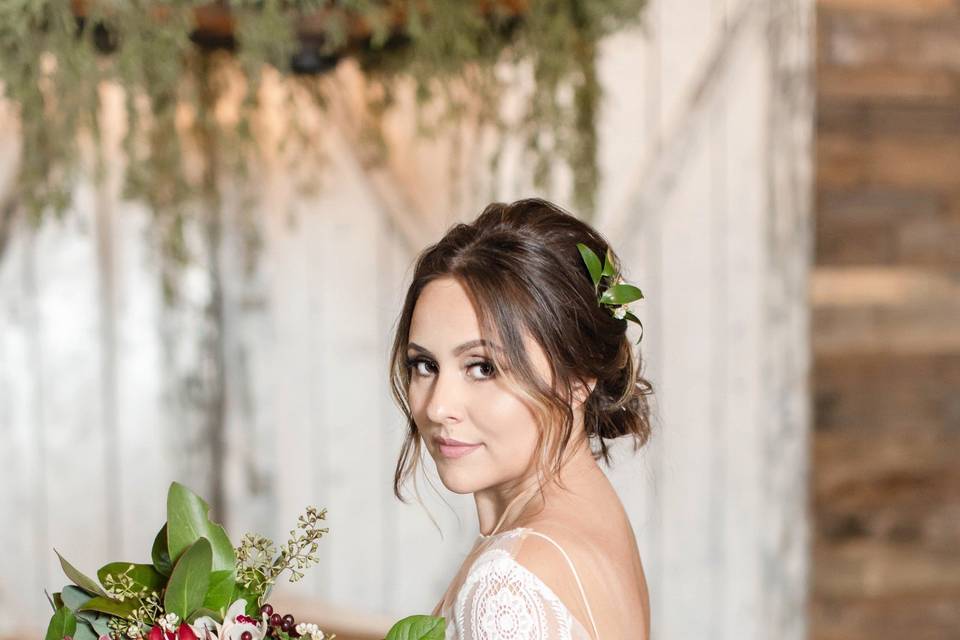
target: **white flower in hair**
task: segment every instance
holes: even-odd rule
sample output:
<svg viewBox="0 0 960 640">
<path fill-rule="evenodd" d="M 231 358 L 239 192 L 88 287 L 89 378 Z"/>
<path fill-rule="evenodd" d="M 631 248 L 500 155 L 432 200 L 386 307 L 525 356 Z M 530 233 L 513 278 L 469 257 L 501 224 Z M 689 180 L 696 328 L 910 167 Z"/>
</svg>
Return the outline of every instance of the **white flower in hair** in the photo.
<svg viewBox="0 0 960 640">
<path fill-rule="evenodd" d="M 628 310 L 626 305 L 622 305 L 613 310 L 613 316 L 618 319 L 624 319 Z"/>
</svg>

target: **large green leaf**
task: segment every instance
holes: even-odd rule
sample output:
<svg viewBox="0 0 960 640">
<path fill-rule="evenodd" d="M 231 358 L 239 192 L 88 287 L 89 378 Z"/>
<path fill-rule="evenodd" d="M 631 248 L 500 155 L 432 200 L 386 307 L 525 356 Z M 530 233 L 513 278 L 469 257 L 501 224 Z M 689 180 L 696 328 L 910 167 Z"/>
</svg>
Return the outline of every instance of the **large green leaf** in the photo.
<svg viewBox="0 0 960 640">
<path fill-rule="evenodd" d="M 599 283 L 602 273 L 602 269 L 600 261 L 596 254 L 588 247 L 582 243 L 577 243 L 578 248 L 591 276 L 593 282 L 595 286 Z"/>
<path fill-rule="evenodd" d="M 613 304 L 617 305 L 626 304 L 644 297 L 640 289 L 632 285 L 626 284 L 617 284 L 604 291 L 599 302 L 606 304 Z"/>
<path fill-rule="evenodd" d="M 164 596 L 164 608 L 167 613 L 174 612 L 182 619 L 186 619 L 190 613 L 202 606 L 210 581 L 212 554 L 211 546 L 207 538 L 200 538 L 185 551 L 175 565 Z"/>
<path fill-rule="evenodd" d="M 137 564 L 126 562 L 114 562 L 103 566 L 97 572 L 98 578 L 102 584 L 107 584 L 106 576 L 111 575 L 116 579 L 120 574 L 124 574 L 138 587 L 145 587 L 148 593 L 155 592 L 160 593 L 168 579 L 155 569 L 153 565 L 145 564 Z"/>
<path fill-rule="evenodd" d="M 71 581 L 78 586 L 91 593 L 104 597 L 109 597 L 107 593 L 93 580 L 85 575 L 75 568 L 68 562 L 54 549 L 59 559 L 64 572 Z"/>
<path fill-rule="evenodd" d="M 94 597 L 78 608 L 78 612 L 89 611 L 95 611 L 126 619 L 130 618 L 133 612 L 139 605 L 139 600 L 132 598 L 125 599 L 123 602 L 111 598 L 99 597 Z"/>
<path fill-rule="evenodd" d="M 182 484 L 173 481 L 168 491 L 167 510 L 167 541 L 169 556 L 175 563 L 183 551 L 201 538 L 207 538 L 212 552 L 212 570 L 234 570 L 236 562 L 234 548 L 222 526 L 209 520 L 208 516 L 209 508 L 208 504 Z"/>
<path fill-rule="evenodd" d="M 62 603 L 74 612 L 94 596 L 78 587 L 71 585 L 67 585 L 60 594 Z"/>
<path fill-rule="evenodd" d="M 167 524 L 165 523 L 155 538 L 152 548 L 152 561 L 155 568 L 161 574 L 169 577 L 173 567 L 167 545 Z"/>
<path fill-rule="evenodd" d="M 61 640 L 65 636 L 73 636 L 76 630 L 77 623 L 76 618 L 72 612 L 66 607 L 61 607 L 52 616 L 48 625 L 45 640 Z"/>
<path fill-rule="evenodd" d="M 237 589 L 236 576 L 235 571 L 231 570 L 225 570 L 221 571 L 213 571 L 210 575 L 209 587 L 208 587 L 202 607 L 217 612 L 221 620 L 225 614 L 228 606 L 237 599 L 234 595 Z"/>
<path fill-rule="evenodd" d="M 384 640 L 443 640 L 445 636 L 445 619 L 441 617 L 435 617 L 423 615 L 414 615 L 401 620 L 392 627 Z"/>
</svg>

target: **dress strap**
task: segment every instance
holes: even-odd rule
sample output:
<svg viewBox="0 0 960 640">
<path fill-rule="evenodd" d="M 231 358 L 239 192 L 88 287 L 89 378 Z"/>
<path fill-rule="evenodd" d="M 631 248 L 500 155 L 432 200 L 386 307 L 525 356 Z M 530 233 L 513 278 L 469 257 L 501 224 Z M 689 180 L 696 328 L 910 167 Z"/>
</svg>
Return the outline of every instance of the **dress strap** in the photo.
<svg viewBox="0 0 960 640">
<path fill-rule="evenodd" d="M 567 562 L 574 576 L 588 614 L 593 630 L 595 639 L 599 640 L 599 635 L 592 612 L 579 576 L 571 559 L 562 547 L 554 540 L 550 537 L 542 533 L 529 529 L 526 534 L 538 536 L 546 540 L 555 546 L 563 556 Z"/>
</svg>

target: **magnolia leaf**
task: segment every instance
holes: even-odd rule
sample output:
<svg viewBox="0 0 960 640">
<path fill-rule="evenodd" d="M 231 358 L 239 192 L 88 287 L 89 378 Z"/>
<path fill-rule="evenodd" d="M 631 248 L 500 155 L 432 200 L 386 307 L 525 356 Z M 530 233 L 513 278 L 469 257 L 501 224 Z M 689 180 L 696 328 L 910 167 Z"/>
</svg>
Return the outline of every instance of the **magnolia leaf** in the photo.
<svg viewBox="0 0 960 640">
<path fill-rule="evenodd" d="M 642 324 L 638 318 L 631 312 L 626 310 L 625 314 L 625 318 L 638 324 L 642 327 Z"/>
<path fill-rule="evenodd" d="M 614 271 L 614 261 L 609 246 L 606 252 L 604 264 L 601 276 L 607 276 L 612 278 L 616 275 Z"/>
<path fill-rule="evenodd" d="M 392 627 L 386 636 L 385 640 L 443 640 L 445 636 L 445 618 L 422 615 L 414 615 L 401 620 Z"/>
<path fill-rule="evenodd" d="M 637 341 L 637 345 L 642 340 L 643 332 L 643 326 L 641 321 L 631 312 L 627 311 L 625 315 L 626 319 L 634 322 L 640 326 L 641 332 L 640 336 Z"/>
<path fill-rule="evenodd" d="M 72 612 L 66 607 L 60 607 L 52 616 L 49 623 L 45 637 L 45 640 L 62 640 L 64 636 L 73 636 L 76 630 L 77 624 L 76 618 Z"/>
<path fill-rule="evenodd" d="M 152 561 L 155 568 L 161 574 L 169 577 L 173 567 L 167 545 L 167 525 L 165 523 L 155 538 L 152 549 Z"/>
<path fill-rule="evenodd" d="M 107 598 L 110 596 L 93 580 L 89 578 L 76 569 L 68 562 L 54 549 L 55 553 L 57 554 L 64 572 L 71 581 L 78 586 L 91 593 Z"/>
<path fill-rule="evenodd" d="M 79 607 L 77 612 L 90 611 L 95 611 L 126 619 L 131 618 L 133 612 L 139 605 L 139 600 L 132 598 L 128 598 L 121 602 L 112 598 L 106 597 L 94 597 Z"/>
<path fill-rule="evenodd" d="M 209 577 L 209 585 L 203 602 L 202 607 L 219 613 L 220 620 L 225 615 L 227 607 L 238 598 L 234 595 L 237 590 L 236 575 L 234 570 L 224 570 L 222 571 L 213 571 Z"/>
<path fill-rule="evenodd" d="M 595 287 L 599 284 L 602 272 L 602 268 L 598 256 L 588 247 L 582 243 L 577 243 L 577 246 L 581 254 L 582 258 L 588 269 Z"/>
<path fill-rule="evenodd" d="M 236 560 L 234 548 L 222 526 L 209 520 L 209 505 L 185 486 L 176 482 L 172 482 L 168 492 L 167 509 L 167 541 L 169 557 L 175 562 L 183 552 L 201 538 L 206 538 L 212 550 L 212 564 L 208 571 L 231 570 L 235 568 Z"/>
<path fill-rule="evenodd" d="M 72 585 L 68 585 L 61 591 L 60 596 L 62 603 L 74 612 L 87 602 L 94 596 L 80 588 Z"/>
<path fill-rule="evenodd" d="M 186 619 L 190 613 L 202 606 L 210 581 L 210 577 L 212 557 L 211 545 L 206 538 L 200 538 L 185 551 L 177 562 L 170 577 L 164 596 L 164 608 L 167 613 L 175 613 L 182 619 Z"/>
<path fill-rule="evenodd" d="M 111 575 L 116 580 L 119 575 L 124 574 L 138 587 L 147 588 L 147 593 L 154 592 L 161 592 L 167 580 L 165 576 L 156 570 L 153 565 L 137 564 L 126 562 L 112 562 L 100 568 L 97 574 L 101 584 L 107 584 L 106 576 Z"/>
<path fill-rule="evenodd" d="M 644 297 L 640 289 L 632 285 L 626 284 L 617 284 L 604 291 L 600 299 L 601 304 L 611 304 L 618 305 L 627 304 Z"/>
</svg>

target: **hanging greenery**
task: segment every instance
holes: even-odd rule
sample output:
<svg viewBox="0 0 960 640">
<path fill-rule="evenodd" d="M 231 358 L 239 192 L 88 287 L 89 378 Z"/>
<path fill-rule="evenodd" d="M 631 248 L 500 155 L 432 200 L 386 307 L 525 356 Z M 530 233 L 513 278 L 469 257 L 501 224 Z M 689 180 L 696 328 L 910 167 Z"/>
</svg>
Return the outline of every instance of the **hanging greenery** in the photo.
<svg viewBox="0 0 960 640">
<path fill-rule="evenodd" d="M 443 123 L 455 122 L 467 113 L 524 140 L 536 187 L 549 188 L 551 163 L 558 159 L 570 165 L 577 208 L 589 216 L 598 184 L 595 121 L 601 94 L 594 63 L 600 37 L 639 20 L 644 0 L 485 0 L 444 2 L 433 0 L 234 0 L 209 3 L 195 0 L 6 0 L 0 4 L 0 79 L 3 95 L 17 107 L 22 148 L 17 184 L 20 206 L 35 221 L 68 207 L 80 165 L 81 138 L 93 140 L 98 170 L 102 174 L 103 86 L 112 83 L 122 88 L 125 102 L 125 196 L 148 204 L 169 255 L 186 259 L 182 235 L 185 221 L 198 206 L 206 210 L 219 207 L 222 176 L 240 174 L 263 150 L 255 131 L 263 75 L 280 72 L 291 85 L 290 96 L 307 95 L 322 108 L 326 98 L 322 75 L 347 56 L 358 60 L 367 80 L 381 88 L 368 99 L 371 114 L 389 111 L 398 81 L 413 79 L 419 104 L 443 104 Z M 499 106 L 508 82 L 495 72 L 499 63 L 531 65 L 535 87 L 518 120 L 505 121 Z M 319 154 L 316 134 L 300 128 L 293 118 L 283 136 L 303 154 Z M 217 107 L 237 77 L 242 78 L 242 108 L 234 119 L 217 117 Z M 185 161 L 187 149 L 199 150 L 203 166 L 191 171 Z M 384 145 L 376 127 L 364 135 L 368 145 Z"/>
</svg>

